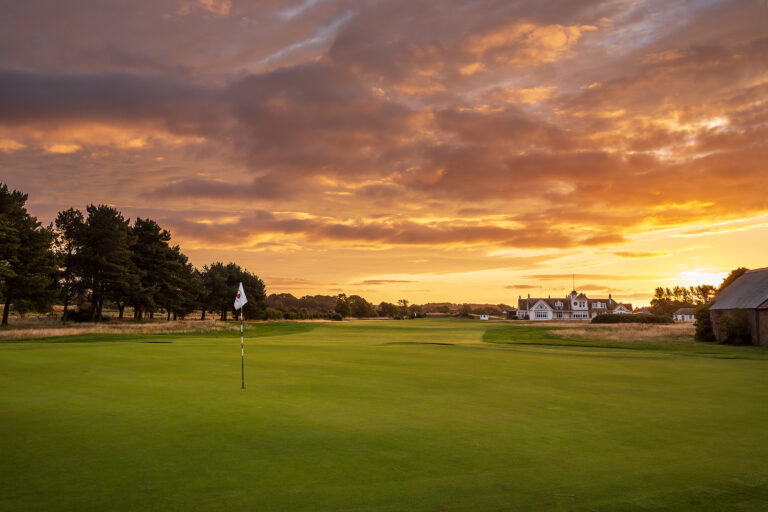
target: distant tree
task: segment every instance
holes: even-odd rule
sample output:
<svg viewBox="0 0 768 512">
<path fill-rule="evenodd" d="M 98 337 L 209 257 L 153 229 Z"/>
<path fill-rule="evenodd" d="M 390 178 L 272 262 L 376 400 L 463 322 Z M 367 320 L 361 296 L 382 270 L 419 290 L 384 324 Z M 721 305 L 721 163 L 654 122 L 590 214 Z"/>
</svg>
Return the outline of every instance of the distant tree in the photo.
<svg viewBox="0 0 768 512">
<path fill-rule="evenodd" d="M 422 318 L 427 317 L 423 307 L 421 305 L 411 304 L 408 308 L 408 318 Z"/>
<path fill-rule="evenodd" d="M 472 309 L 470 305 L 468 304 L 463 304 L 460 308 L 458 314 L 458 316 L 463 317 L 467 317 L 467 318 L 472 316 Z"/>
<path fill-rule="evenodd" d="M 700 285 L 692 288 L 692 293 L 696 300 L 694 301 L 698 304 L 706 304 L 709 300 L 713 299 L 716 293 L 717 289 L 712 285 Z"/>
<path fill-rule="evenodd" d="M 350 316 L 361 318 L 377 316 L 376 312 L 372 304 L 371 304 L 363 298 L 358 295 L 351 295 L 347 300 Z"/>
<path fill-rule="evenodd" d="M 379 316 L 389 317 L 394 318 L 398 316 L 399 312 L 399 308 L 394 304 L 386 302 L 381 302 L 378 306 L 378 310 Z"/>
<path fill-rule="evenodd" d="M 349 303 L 347 297 L 343 292 L 337 296 L 337 301 L 334 310 L 337 313 L 342 317 L 346 317 L 350 316 L 350 310 Z"/>
<path fill-rule="evenodd" d="M 299 307 L 308 309 L 309 311 L 330 313 L 334 311 L 337 300 L 337 297 L 325 295 L 316 295 L 314 296 L 303 296 L 299 301 Z"/>
<path fill-rule="evenodd" d="M 52 247 L 54 236 L 52 228 L 43 228 L 36 218 L 28 213 L 25 207 L 28 196 L 18 191 L 9 191 L 7 185 L 0 183 L 0 243 L 0 286 L 4 304 L 1 324 L 7 327 L 10 308 L 12 302 L 19 311 L 31 309 L 39 311 L 49 310 L 55 297 L 54 277 L 56 272 L 56 262 Z"/>
<path fill-rule="evenodd" d="M 723 281 L 717 290 L 718 294 L 722 291 L 734 281 L 743 274 L 749 270 L 743 267 L 739 267 L 731 271 L 727 277 Z"/>
<path fill-rule="evenodd" d="M 408 309 L 409 301 L 405 299 L 399 299 L 398 302 L 399 310 L 400 308 L 399 314 L 404 317 L 408 317 Z"/>
<path fill-rule="evenodd" d="M 699 341 L 708 342 L 716 341 L 712 326 L 709 309 L 709 305 L 703 304 L 697 307 L 695 311 L 695 339 Z"/>
<path fill-rule="evenodd" d="M 286 311 L 297 310 L 301 308 L 301 300 L 289 293 L 282 293 L 278 294 L 270 294 L 266 300 L 266 305 L 280 311 Z"/>
</svg>

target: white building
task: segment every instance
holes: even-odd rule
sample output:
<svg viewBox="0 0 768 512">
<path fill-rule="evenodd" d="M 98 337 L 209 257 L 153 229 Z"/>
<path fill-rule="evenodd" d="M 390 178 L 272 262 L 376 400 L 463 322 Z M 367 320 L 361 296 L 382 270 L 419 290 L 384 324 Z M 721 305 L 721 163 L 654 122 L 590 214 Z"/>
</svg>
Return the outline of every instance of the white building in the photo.
<svg viewBox="0 0 768 512">
<path fill-rule="evenodd" d="M 673 315 L 673 319 L 676 321 L 687 322 L 691 322 L 695 321 L 695 308 L 679 308 Z"/>
<path fill-rule="evenodd" d="M 540 320 L 581 319 L 587 320 L 593 318 L 599 314 L 609 313 L 616 314 L 631 314 L 633 310 L 631 304 L 625 304 L 616 302 L 609 293 L 608 299 L 590 299 L 585 295 L 574 290 L 564 298 L 531 298 L 529 294 L 527 299 L 520 297 L 518 303 L 517 317 L 521 319 Z"/>
</svg>

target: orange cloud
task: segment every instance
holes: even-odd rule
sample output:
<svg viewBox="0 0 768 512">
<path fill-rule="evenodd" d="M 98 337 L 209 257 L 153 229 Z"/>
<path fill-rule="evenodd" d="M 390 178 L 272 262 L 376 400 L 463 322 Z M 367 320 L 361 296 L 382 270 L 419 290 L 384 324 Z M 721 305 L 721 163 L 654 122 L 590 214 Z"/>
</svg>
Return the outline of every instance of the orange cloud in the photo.
<svg viewBox="0 0 768 512">
<path fill-rule="evenodd" d="M 7 153 L 12 153 L 19 150 L 24 149 L 26 145 L 12 139 L 0 139 L 0 152 Z"/>
<path fill-rule="evenodd" d="M 481 55 L 488 55 L 497 61 L 515 65 L 527 66 L 553 62 L 567 55 L 567 51 L 580 40 L 585 32 L 597 30 L 597 26 L 580 25 L 565 26 L 557 24 L 547 25 L 536 25 L 532 23 L 515 23 L 494 28 L 473 36 L 469 39 L 467 45 L 469 52 Z"/>
<path fill-rule="evenodd" d="M 56 144 L 51 144 L 46 147 L 45 150 L 47 153 L 56 154 L 67 154 L 74 153 L 81 150 L 83 148 L 77 144 L 72 144 L 54 143 Z"/>
</svg>

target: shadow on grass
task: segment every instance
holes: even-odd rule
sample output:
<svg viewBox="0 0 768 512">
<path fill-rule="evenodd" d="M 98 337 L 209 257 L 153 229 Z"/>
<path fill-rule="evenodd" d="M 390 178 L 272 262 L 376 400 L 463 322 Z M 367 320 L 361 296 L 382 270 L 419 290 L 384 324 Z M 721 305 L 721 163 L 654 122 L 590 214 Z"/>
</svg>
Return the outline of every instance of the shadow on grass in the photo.
<svg viewBox="0 0 768 512">
<path fill-rule="evenodd" d="M 399 345 L 431 345 L 450 346 L 454 346 L 454 343 L 438 342 L 409 342 L 405 341 L 403 342 L 388 342 L 380 344 L 380 346 Z"/>
</svg>

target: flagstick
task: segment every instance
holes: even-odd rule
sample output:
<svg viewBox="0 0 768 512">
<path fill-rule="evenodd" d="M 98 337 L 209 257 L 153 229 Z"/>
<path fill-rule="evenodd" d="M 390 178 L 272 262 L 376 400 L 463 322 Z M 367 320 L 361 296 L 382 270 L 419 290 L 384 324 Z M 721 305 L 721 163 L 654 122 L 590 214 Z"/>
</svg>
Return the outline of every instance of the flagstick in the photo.
<svg viewBox="0 0 768 512">
<path fill-rule="evenodd" d="M 242 388 L 240 389 L 245 389 L 244 380 L 244 351 L 243 328 L 243 309 L 241 306 L 240 311 L 240 318 L 241 326 L 240 324 L 241 338 L 241 370 Z"/>
</svg>

